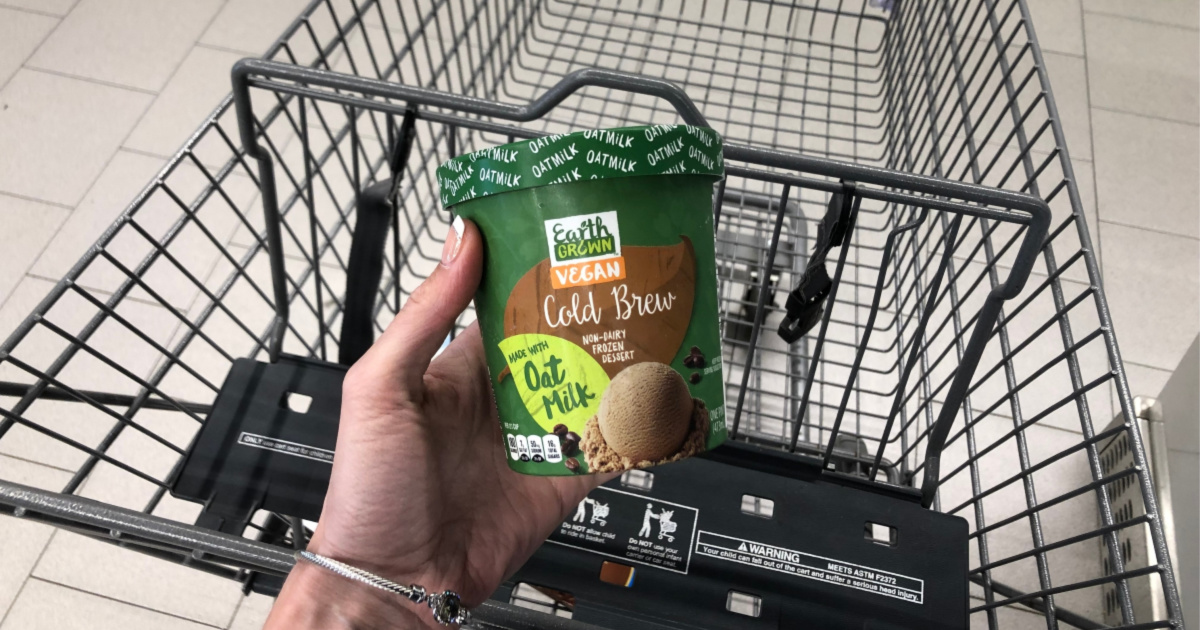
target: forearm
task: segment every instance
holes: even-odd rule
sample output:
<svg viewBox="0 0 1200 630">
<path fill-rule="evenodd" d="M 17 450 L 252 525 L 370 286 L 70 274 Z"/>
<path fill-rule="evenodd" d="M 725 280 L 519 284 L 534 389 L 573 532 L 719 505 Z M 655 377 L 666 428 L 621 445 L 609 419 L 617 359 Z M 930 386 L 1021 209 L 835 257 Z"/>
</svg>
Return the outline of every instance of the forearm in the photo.
<svg viewBox="0 0 1200 630">
<path fill-rule="evenodd" d="M 429 627 L 419 615 L 428 613 L 407 600 L 364 584 L 358 583 L 301 560 L 297 564 L 286 581 L 264 628 L 270 630 L 316 629 L 359 630 L 382 628 L 408 630 Z"/>
</svg>

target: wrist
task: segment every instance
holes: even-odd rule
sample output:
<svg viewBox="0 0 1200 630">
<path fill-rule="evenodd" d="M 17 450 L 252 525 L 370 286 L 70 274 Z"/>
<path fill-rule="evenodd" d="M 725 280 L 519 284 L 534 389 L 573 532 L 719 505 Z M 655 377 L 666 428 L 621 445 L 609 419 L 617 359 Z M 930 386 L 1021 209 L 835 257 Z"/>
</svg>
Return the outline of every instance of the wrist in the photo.
<svg viewBox="0 0 1200 630">
<path fill-rule="evenodd" d="M 422 629 L 436 626 L 426 609 L 400 597 L 348 579 L 327 570 L 304 561 L 298 561 L 289 575 L 266 624 L 265 629 L 321 628 L 353 630 L 372 630 L 378 628 Z"/>
</svg>

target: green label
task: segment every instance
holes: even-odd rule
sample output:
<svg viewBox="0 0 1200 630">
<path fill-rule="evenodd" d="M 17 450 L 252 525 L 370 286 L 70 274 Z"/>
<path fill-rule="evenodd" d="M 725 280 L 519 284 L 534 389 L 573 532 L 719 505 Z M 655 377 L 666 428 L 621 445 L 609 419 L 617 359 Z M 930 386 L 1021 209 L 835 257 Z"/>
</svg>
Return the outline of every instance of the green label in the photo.
<svg viewBox="0 0 1200 630">
<path fill-rule="evenodd" d="M 560 261 L 564 261 L 608 255 L 615 253 L 615 240 L 611 236 L 594 239 L 590 239 L 573 242 L 555 244 L 556 258 Z"/>
<path fill-rule="evenodd" d="M 565 424 L 569 430 L 581 433 L 586 423 L 596 412 L 602 395 L 611 380 L 597 361 L 581 347 L 565 339 L 541 334 L 521 334 L 504 339 L 498 343 L 508 363 L 512 378 L 528 412 L 542 428 L 549 432 L 558 424 Z"/>
<path fill-rule="evenodd" d="M 445 162 L 436 170 L 443 206 L 450 207 L 466 201 L 499 193 L 584 180 L 670 174 L 699 174 L 721 178 L 724 174 L 722 139 L 711 128 L 682 125 L 655 125 L 604 130 L 590 130 L 568 134 L 552 135 L 463 154 Z"/>
</svg>

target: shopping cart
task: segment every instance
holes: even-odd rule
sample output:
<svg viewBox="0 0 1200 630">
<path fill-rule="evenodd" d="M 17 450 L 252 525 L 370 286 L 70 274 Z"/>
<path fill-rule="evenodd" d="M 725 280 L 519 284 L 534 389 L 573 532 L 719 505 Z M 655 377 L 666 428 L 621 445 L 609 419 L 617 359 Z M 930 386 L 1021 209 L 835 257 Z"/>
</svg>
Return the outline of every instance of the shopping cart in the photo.
<svg viewBox="0 0 1200 630">
<path fill-rule="evenodd" d="M 689 557 L 681 572 L 549 543 L 476 616 L 499 627 L 579 627 L 514 605 L 551 592 L 549 610 L 611 627 L 835 627 L 866 622 L 914 627 L 979 627 L 1100 627 L 1103 605 L 1115 603 L 1124 628 L 1182 627 L 1172 570 L 1137 424 L 1097 431 L 1117 409 L 1135 417 L 1057 113 L 1026 6 L 1021 1 L 962 0 L 898 3 L 889 12 L 860 1 L 542 2 L 315 0 L 262 61 L 244 61 L 235 72 L 238 108 L 226 99 L 115 224 L 0 346 L 0 452 L 73 471 L 65 487 L 36 488 L 0 481 L 3 510 L 235 579 L 268 593 L 292 565 L 291 547 L 303 544 L 312 493 L 192 506 L 169 495 L 233 372 L 261 365 L 336 381 L 346 310 L 363 311 L 346 298 L 356 233 L 371 189 L 394 209 L 368 317 L 378 331 L 436 263 L 449 218 L 439 206 L 433 167 L 450 156 L 515 139 L 574 129 L 675 122 L 708 123 L 726 137 L 728 172 L 715 200 L 730 444 L 707 457 L 626 476 L 599 491 L 614 523 L 624 496 L 674 503 L 672 521 Z M 715 558 L 712 550 L 738 550 L 736 539 L 774 549 L 775 572 Z M 812 572 L 815 557 L 880 575 L 849 588 Z M 1147 580 L 1165 596 L 1168 619 L 1145 619 L 1129 586 Z M 1106 471 L 1097 453 L 1117 436 L 1127 441 L 1133 467 Z M 1133 510 L 1114 510 L 1105 486 L 1129 479 L 1141 493 Z M 629 587 L 596 580 L 606 560 L 642 567 Z M 1121 543 L 1131 529 L 1148 532 L 1156 557 L 1131 559 Z M 830 282 L 822 297 L 801 290 L 821 257 Z M 837 222 L 852 229 L 835 248 L 821 228 Z"/>
</svg>

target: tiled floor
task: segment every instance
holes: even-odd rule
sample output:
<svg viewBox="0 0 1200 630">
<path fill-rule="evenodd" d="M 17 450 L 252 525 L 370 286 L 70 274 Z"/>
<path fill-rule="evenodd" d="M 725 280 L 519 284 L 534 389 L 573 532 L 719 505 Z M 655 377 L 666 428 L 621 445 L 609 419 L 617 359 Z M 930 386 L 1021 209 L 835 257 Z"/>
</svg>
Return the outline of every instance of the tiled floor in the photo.
<svg viewBox="0 0 1200 630">
<path fill-rule="evenodd" d="M 238 57 L 262 52 L 308 1 L 301 0 L 0 0 L 0 226 L 0 334 L 5 334 L 125 206 L 228 90 L 228 68 Z M 1200 191 L 1197 184 L 1200 159 L 1197 58 L 1199 12 L 1195 0 L 1030 0 L 1105 278 L 1105 286 L 1134 394 L 1155 395 L 1194 337 L 1200 317 Z M 35 628 L 259 628 L 271 603 L 264 597 L 243 598 L 235 584 L 32 523 L 0 517 L 0 630 Z M 62 482 L 65 470 L 0 454 L 0 477 L 41 486 Z"/>
</svg>

